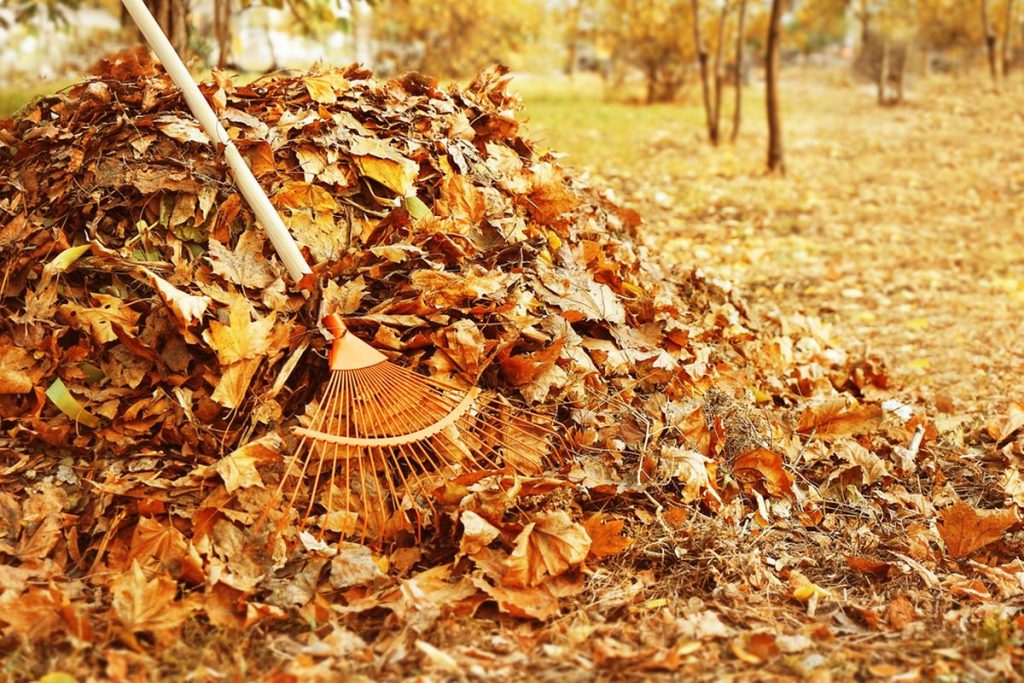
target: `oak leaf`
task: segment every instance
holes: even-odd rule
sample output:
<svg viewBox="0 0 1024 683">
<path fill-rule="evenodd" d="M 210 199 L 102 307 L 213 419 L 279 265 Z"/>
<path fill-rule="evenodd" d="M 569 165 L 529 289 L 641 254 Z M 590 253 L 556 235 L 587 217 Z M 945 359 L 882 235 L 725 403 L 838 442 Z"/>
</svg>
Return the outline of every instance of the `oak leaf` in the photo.
<svg viewBox="0 0 1024 683">
<path fill-rule="evenodd" d="M 1019 518 L 1015 507 L 1001 510 L 978 510 L 959 500 L 953 505 L 940 510 L 942 520 L 938 525 L 939 532 L 946 545 L 947 553 L 954 558 L 964 557 L 989 544 L 1002 538 L 1006 530 L 1018 522 Z"/>
</svg>

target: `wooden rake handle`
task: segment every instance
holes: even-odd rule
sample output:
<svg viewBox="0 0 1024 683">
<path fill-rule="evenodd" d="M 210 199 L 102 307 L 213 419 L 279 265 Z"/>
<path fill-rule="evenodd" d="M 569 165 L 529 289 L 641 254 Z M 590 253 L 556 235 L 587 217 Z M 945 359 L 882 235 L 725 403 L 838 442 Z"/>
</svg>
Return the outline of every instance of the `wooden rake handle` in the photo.
<svg viewBox="0 0 1024 683">
<path fill-rule="evenodd" d="M 207 101 L 193 80 L 191 74 L 142 0 L 122 0 L 123 4 L 176 85 L 182 91 L 185 101 L 209 138 L 223 145 L 226 159 L 239 190 L 254 213 L 258 221 L 268 235 L 276 251 L 293 279 L 299 281 L 312 271 L 279 215 Z"/>
</svg>

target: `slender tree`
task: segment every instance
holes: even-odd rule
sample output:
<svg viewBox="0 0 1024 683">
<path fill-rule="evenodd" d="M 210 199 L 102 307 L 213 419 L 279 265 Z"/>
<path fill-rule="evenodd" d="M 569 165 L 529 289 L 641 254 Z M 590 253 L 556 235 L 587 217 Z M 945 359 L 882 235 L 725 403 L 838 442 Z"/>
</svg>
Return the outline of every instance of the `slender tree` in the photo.
<svg viewBox="0 0 1024 683">
<path fill-rule="evenodd" d="M 784 174 L 785 170 L 781 120 L 779 108 L 778 89 L 778 76 L 780 61 L 780 34 L 781 16 L 783 12 L 783 0 L 771 0 L 765 59 L 766 109 L 768 125 L 768 143 L 767 166 L 769 171 Z"/>
<path fill-rule="evenodd" d="M 577 71 L 578 65 L 581 26 L 580 25 L 582 14 L 584 8 L 585 0 L 576 0 L 570 8 L 568 16 L 567 35 L 567 53 L 566 73 L 570 79 L 574 78 Z"/>
<path fill-rule="evenodd" d="M 990 71 L 993 84 L 998 85 L 997 46 L 997 40 L 995 32 L 991 24 L 989 16 L 989 0 L 981 0 L 980 6 L 981 12 L 981 18 Z"/>
<path fill-rule="evenodd" d="M 731 140 L 732 144 L 736 142 L 742 121 L 742 96 L 744 73 L 745 21 L 747 0 L 739 0 L 737 35 L 736 40 L 735 67 L 736 71 L 735 94 Z"/>
<path fill-rule="evenodd" d="M 714 76 L 713 80 L 714 88 L 713 117 L 713 124 L 714 136 L 711 143 L 717 145 L 719 141 L 721 128 L 721 117 L 723 93 L 723 63 L 724 47 L 726 35 L 725 30 L 730 6 L 730 2 L 726 0 L 722 5 L 719 17 L 715 57 L 713 70 Z"/>
<path fill-rule="evenodd" d="M 217 67 L 223 69 L 227 68 L 230 58 L 232 38 L 231 22 L 232 10 L 232 0 L 213 0 L 213 30 L 218 49 Z"/>
<path fill-rule="evenodd" d="M 189 53 L 190 0 L 145 0 L 146 5 L 178 53 L 184 57 Z M 121 25 L 135 31 L 139 41 L 142 41 L 142 37 L 135 27 L 134 23 L 122 4 L 121 9 Z"/>
<path fill-rule="evenodd" d="M 889 102 L 887 94 L 887 88 L 890 77 L 891 51 L 891 44 L 889 38 L 883 35 L 881 39 L 882 45 L 881 59 L 877 75 L 877 96 L 878 104 L 884 106 Z"/>
<path fill-rule="evenodd" d="M 700 69 L 702 89 L 702 94 L 709 139 L 713 145 L 718 145 L 718 131 L 715 116 L 711 90 L 709 56 L 703 41 L 700 23 L 700 0 L 691 0 L 693 19 L 694 43 Z"/>
<path fill-rule="evenodd" d="M 1014 28 L 1014 11 L 1017 0 L 1006 0 L 1005 10 L 1002 52 L 1002 72 L 1004 80 L 1008 77 L 1012 67 L 1013 58 Z"/>
</svg>

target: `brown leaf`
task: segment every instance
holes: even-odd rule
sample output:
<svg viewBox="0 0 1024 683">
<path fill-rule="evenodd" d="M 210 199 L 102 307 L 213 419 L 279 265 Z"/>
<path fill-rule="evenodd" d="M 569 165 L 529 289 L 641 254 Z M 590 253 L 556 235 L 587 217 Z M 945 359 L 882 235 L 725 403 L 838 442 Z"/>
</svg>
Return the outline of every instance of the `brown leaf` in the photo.
<svg viewBox="0 0 1024 683">
<path fill-rule="evenodd" d="M 239 237 L 234 250 L 230 250 L 216 240 L 211 239 L 208 244 L 208 253 L 214 273 L 222 276 L 230 282 L 245 287 L 263 289 L 270 285 L 277 277 L 270 264 L 263 255 L 263 247 L 266 239 L 260 230 L 248 230 Z"/>
<path fill-rule="evenodd" d="M 916 620 L 917 616 L 916 610 L 913 604 L 906 595 L 899 595 L 889 604 L 886 610 L 886 619 L 893 630 L 900 630 L 908 624 Z"/>
<path fill-rule="evenodd" d="M 564 340 L 560 337 L 546 348 L 528 353 L 512 356 L 509 348 L 504 349 L 499 357 L 503 374 L 510 383 L 515 386 L 521 386 L 532 383 L 542 374 L 554 365 L 560 356 Z"/>
<path fill-rule="evenodd" d="M 0 394 L 24 394 L 32 391 L 39 381 L 43 373 L 27 351 L 14 345 L 13 339 L 6 336 L 0 336 Z"/>
<path fill-rule="evenodd" d="M 528 523 L 515 541 L 515 547 L 507 562 L 507 569 L 502 579 L 502 585 L 516 587 L 532 587 L 541 583 L 548 577 L 556 577 L 585 560 L 589 552 L 591 540 L 583 526 L 571 520 L 565 511 L 557 511 L 537 514 L 534 522 Z"/>
<path fill-rule="evenodd" d="M 625 537 L 621 535 L 625 520 L 607 518 L 606 514 L 598 512 L 588 517 L 583 522 L 583 526 L 591 540 L 591 545 L 588 557 L 600 559 L 618 554 L 627 548 L 633 543 L 633 539 Z"/>
<path fill-rule="evenodd" d="M 176 578 L 181 578 L 195 584 L 200 584 L 206 579 L 201 559 L 197 551 L 181 532 L 171 524 L 165 524 L 152 517 L 140 517 L 133 534 L 128 555 L 129 560 L 136 561 L 152 570 L 166 570 Z"/>
<path fill-rule="evenodd" d="M 986 431 L 997 443 L 997 445 L 1001 446 L 1010 441 L 1024 426 L 1024 403 L 1016 402 L 1009 406 L 1008 415 L 1004 418 L 990 420 L 986 425 Z"/>
<path fill-rule="evenodd" d="M 745 633 L 730 642 L 730 648 L 736 657 L 749 664 L 761 664 L 777 657 L 782 653 L 774 634 L 762 632 L 760 633 Z"/>
<path fill-rule="evenodd" d="M 173 114 L 164 114 L 155 121 L 157 128 L 166 135 L 178 141 L 205 144 L 210 142 L 209 138 L 202 129 L 196 120 Z"/>
<path fill-rule="evenodd" d="M 445 177 L 442 181 L 440 189 L 440 195 L 434 207 L 438 215 L 444 217 L 449 217 L 460 223 L 476 226 L 483 218 L 486 210 L 486 203 L 483 195 L 476 188 L 470 179 L 463 175 L 453 174 Z"/>
<path fill-rule="evenodd" d="M 529 617 L 545 620 L 557 616 L 560 611 L 559 598 L 578 594 L 584 587 L 582 574 L 563 574 L 535 587 L 516 587 L 505 585 L 492 585 L 481 577 L 475 577 L 472 582 L 498 603 L 499 609 L 503 612 L 521 617 Z"/>
<path fill-rule="evenodd" d="M 188 327 L 201 320 L 211 303 L 211 299 L 205 295 L 199 296 L 187 294 L 148 269 L 141 269 L 152 286 L 156 288 L 162 300 L 171 310 L 175 316 L 184 326 Z"/>
<path fill-rule="evenodd" d="M 838 397 L 807 407 L 802 414 L 797 429 L 801 434 L 809 434 L 821 440 L 831 441 L 844 436 L 850 436 L 871 431 L 877 427 L 882 415 L 881 408 L 875 404 L 860 404 L 855 401 L 848 403 L 847 399 Z"/>
<path fill-rule="evenodd" d="M 882 577 L 886 577 L 892 567 L 890 563 L 868 557 L 856 556 L 846 556 L 846 562 L 849 567 L 854 570 L 862 573 L 871 574 Z"/>
<path fill-rule="evenodd" d="M 188 615 L 188 610 L 183 604 L 175 601 L 177 586 L 175 581 L 165 574 L 159 574 L 148 580 L 137 561 L 133 561 L 129 570 L 117 576 L 111 584 L 113 610 L 120 622 L 130 633 L 151 632 L 159 638 L 177 629 Z"/>
<path fill-rule="evenodd" d="M 742 454 L 736 458 L 733 468 L 737 479 L 750 485 L 761 483 L 768 494 L 774 496 L 787 496 L 792 493 L 793 477 L 784 469 L 781 455 L 767 449 L 759 448 Z"/>
<path fill-rule="evenodd" d="M 1019 517 L 1015 507 L 1002 510 L 977 510 L 963 501 L 959 502 L 940 511 L 942 519 L 938 526 L 939 533 L 946 545 L 947 553 L 954 558 L 964 557 L 989 544 L 1002 538 L 1006 530 L 1018 522 Z"/>
</svg>

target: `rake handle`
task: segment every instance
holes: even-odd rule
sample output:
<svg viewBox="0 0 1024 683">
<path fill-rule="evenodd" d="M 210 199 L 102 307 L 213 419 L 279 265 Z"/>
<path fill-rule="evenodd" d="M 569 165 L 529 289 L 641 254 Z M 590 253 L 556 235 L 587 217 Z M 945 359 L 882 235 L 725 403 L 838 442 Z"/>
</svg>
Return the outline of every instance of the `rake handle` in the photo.
<svg viewBox="0 0 1024 683">
<path fill-rule="evenodd" d="M 270 200 L 193 79 L 187 68 L 142 0 L 122 0 L 123 4 L 177 87 L 181 90 L 187 105 L 210 139 L 223 145 L 225 157 L 239 190 L 256 216 L 293 280 L 299 281 L 312 271 Z"/>
</svg>

